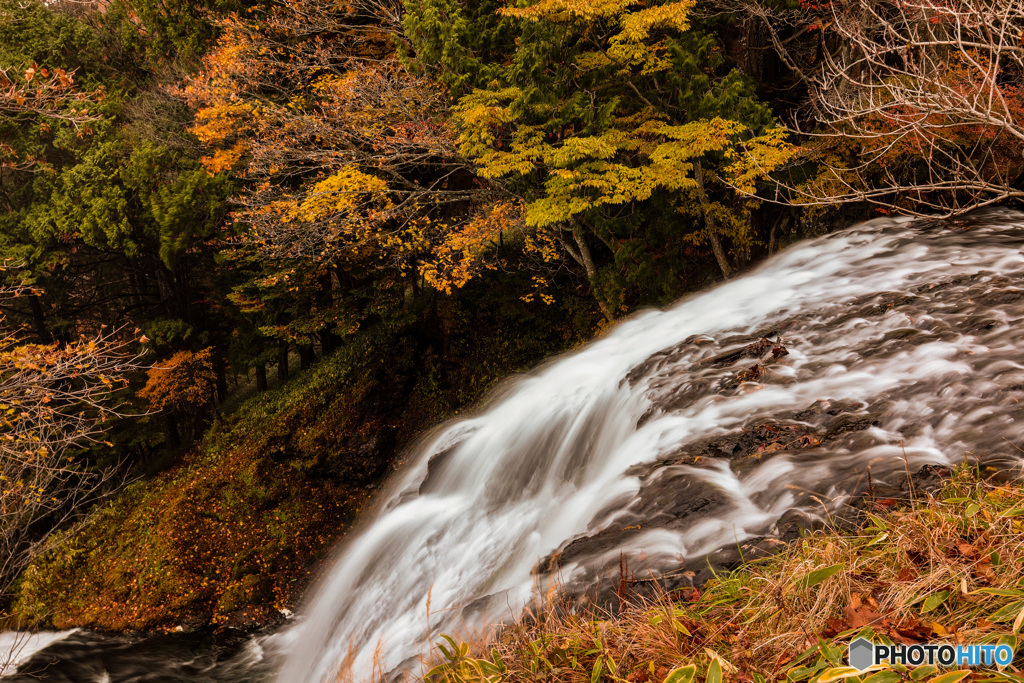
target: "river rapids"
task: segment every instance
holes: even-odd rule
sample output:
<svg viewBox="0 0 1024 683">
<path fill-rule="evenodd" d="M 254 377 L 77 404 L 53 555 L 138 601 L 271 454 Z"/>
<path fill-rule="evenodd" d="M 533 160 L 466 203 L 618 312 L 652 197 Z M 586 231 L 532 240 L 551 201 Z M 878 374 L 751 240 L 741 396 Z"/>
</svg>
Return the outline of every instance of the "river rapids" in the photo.
<svg viewBox="0 0 1024 683">
<path fill-rule="evenodd" d="M 838 515 L 867 488 L 897 489 L 923 467 L 942 468 L 968 459 L 986 470 L 1012 475 L 1024 454 L 1024 214 L 991 210 L 964 218 L 932 221 L 878 220 L 792 246 L 748 273 L 661 311 L 640 312 L 588 345 L 504 386 L 475 416 L 449 423 L 424 440 L 373 519 L 339 553 L 291 626 L 246 647 L 245 662 L 212 663 L 190 680 L 271 680 L 287 683 L 370 678 L 420 672 L 420 654 L 443 633 L 470 634 L 513 616 L 553 584 L 580 602 L 600 596 L 617 582 L 620 557 L 637 577 L 662 577 L 670 587 L 701 580 L 711 568 Z M 145 680 L 110 674 L 106 680 Z"/>
</svg>

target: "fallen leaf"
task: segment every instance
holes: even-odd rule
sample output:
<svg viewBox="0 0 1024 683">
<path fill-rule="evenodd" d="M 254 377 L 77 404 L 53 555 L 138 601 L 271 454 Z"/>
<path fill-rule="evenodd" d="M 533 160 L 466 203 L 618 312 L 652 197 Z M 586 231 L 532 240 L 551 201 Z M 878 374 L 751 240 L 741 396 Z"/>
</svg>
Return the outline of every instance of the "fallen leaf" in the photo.
<svg viewBox="0 0 1024 683">
<path fill-rule="evenodd" d="M 995 581 L 996 577 L 990 562 L 984 561 L 974 566 L 973 573 L 976 579 L 980 583 L 984 583 L 989 584 Z"/>
<path fill-rule="evenodd" d="M 843 619 L 831 618 L 826 618 L 826 629 L 824 630 L 822 635 L 827 638 L 831 638 L 849 629 L 850 625 Z"/>
<path fill-rule="evenodd" d="M 844 616 L 851 629 L 859 629 L 878 622 L 883 618 L 882 614 L 870 610 L 865 607 L 859 609 L 853 608 L 851 604 L 844 609 Z"/>
<path fill-rule="evenodd" d="M 956 548 L 960 555 L 968 558 L 975 557 L 978 552 L 976 548 L 972 545 L 967 543 L 958 543 Z"/>
</svg>

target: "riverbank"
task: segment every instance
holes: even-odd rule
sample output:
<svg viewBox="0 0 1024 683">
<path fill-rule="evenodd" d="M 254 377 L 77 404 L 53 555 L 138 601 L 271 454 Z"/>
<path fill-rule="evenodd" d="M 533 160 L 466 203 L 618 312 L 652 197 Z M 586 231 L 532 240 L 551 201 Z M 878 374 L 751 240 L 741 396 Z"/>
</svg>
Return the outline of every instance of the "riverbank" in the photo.
<svg viewBox="0 0 1024 683">
<path fill-rule="evenodd" d="M 640 598 L 628 573 L 619 580 L 626 607 L 617 613 L 585 617 L 568 614 L 556 604 L 537 608 L 491 637 L 472 643 L 442 642 L 431 656 L 429 680 L 462 683 L 490 680 L 627 681 L 635 683 L 705 681 L 858 681 L 884 683 L 906 680 L 932 680 L 950 683 L 959 680 L 1022 681 L 1019 668 L 980 667 L 957 674 L 928 667 L 894 666 L 862 674 L 846 667 L 846 645 L 857 636 L 892 643 L 1001 643 L 1017 648 L 1024 619 L 1024 543 L 1024 482 L 980 478 L 977 470 L 962 465 L 936 491 L 901 500 L 868 495 L 863 501 L 864 521 L 857 529 L 821 529 L 783 547 L 775 554 L 721 574 L 704 585 L 647 598 Z"/>
<path fill-rule="evenodd" d="M 106 632 L 210 631 L 224 627 L 249 630 L 281 623 L 323 569 L 328 552 L 344 539 L 402 461 L 403 452 L 426 431 L 479 401 L 495 384 L 590 336 L 594 322 L 582 318 L 578 328 L 554 318 L 537 321 L 535 333 L 512 336 L 487 334 L 508 325 L 508 310 L 481 305 L 471 311 L 459 309 L 445 325 L 444 349 L 414 328 L 383 326 L 359 331 L 342 347 L 279 387 L 249 399 L 231 414 L 216 420 L 200 443 L 165 472 L 139 480 L 92 513 L 84 523 L 55 537 L 50 550 L 34 560 L 18 581 L 7 624 L 16 628 L 55 629 L 85 628 Z"/>
</svg>

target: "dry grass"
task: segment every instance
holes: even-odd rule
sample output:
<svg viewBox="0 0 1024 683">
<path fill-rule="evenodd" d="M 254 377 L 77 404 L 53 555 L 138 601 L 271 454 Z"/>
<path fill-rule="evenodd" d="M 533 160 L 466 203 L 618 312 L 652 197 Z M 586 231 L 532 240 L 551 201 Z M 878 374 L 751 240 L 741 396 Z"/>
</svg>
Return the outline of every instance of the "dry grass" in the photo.
<svg viewBox="0 0 1024 683">
<path fill-rule="evenodd" d="M 976 474 L 966 467 L 956 471 L 939 494 L 899 508 L 890 501 L 876 501 L 863 526 L 855 531 L 826 530 L 796 541 L 776 555 L 709 582 L 701 589 L 631 603 L 618 614 L 570 615 L 553 607 L 537 610 L 502 629 L 490 643 L 471 645 L 447 640 L 439 645 L 424 680 L 447 683 L 495 683 L 499 681 L 632 682 L 739 681 L 820 681 L 841 680 L 891 683 L 903 680 L 932 680 L 948 683 L 958 680 L 1024 681 L 1016 667 L 937 672 L 934 666 L 909 670 L 899 665 L 862 675 L 845 668 L 847 642 L 860 635 L 882 642 L 1007 643 L 1016 648 L 1024 615 L 1024 484 L 995 485 L 978 481 Z"/>
</svg>

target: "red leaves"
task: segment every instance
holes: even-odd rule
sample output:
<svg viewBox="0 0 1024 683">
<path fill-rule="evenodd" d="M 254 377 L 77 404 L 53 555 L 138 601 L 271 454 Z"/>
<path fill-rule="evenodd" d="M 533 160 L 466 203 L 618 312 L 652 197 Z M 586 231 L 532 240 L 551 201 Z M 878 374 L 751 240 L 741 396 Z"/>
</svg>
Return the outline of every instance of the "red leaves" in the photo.
<svg viewBox="0 0 1024 683">
<path fill-rule="evenodd" d="M 769 360 L 775 360 L 789 353 L 784 344 L 783 340 L 780 336 L 773 342 L 764 337 L 759 340 L 744 347 L 744 352 L 748 355 L 758 357 L 761 361 L 736 374 L 739 381 L 757 381 L 764 378 L 770 371 L 763 364 Z"/>
<path fill-rule="evenodd" d="M 697 602 L 700 598 L 702 594 L 701 590 L 695 587 L 685 587 L 672 592 L 671 597 L 674 602 Z"/>
<path fill-rule="evenodd" d="M 830 618 L 826 620 L 827 626 L 822 635 L 826 637 L 833 637 L 842 632 L 870 627 L 877 633 L 889 636 L 893 641 L 909 645 L 930 640 L 936 633 L 935 627 L 931 624 L 914 617 L 899 618 L 890 610 L 882 610 L 874 595 L 863 596 L 854 592 L 849 603 L 844 609 L 842 618 Z"/>
<path fill-rule="evenodd" d="M 760 364 L 755 364 L 749 368 L 738 373 L 737 378 L 741 381 L 755 381 L 768 373 Z"/>
</svg>

